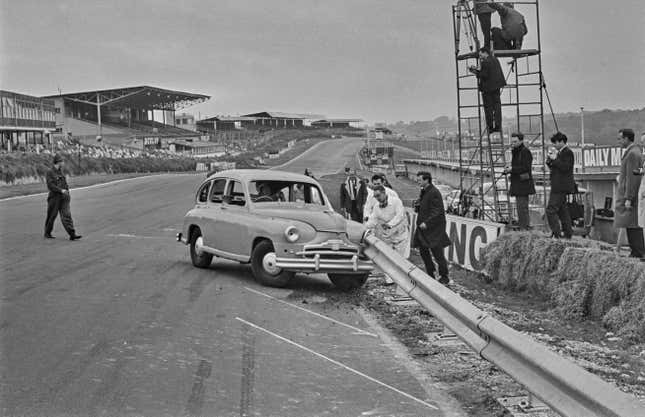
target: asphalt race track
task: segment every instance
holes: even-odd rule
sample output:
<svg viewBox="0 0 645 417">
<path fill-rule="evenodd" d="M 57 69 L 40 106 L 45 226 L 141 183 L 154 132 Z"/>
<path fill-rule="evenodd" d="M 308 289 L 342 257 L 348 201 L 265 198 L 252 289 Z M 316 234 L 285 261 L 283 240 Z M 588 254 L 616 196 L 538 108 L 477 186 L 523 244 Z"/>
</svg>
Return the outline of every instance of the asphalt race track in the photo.
<svg viewBox="0 0 645 417">
<path fill-rule="evenodd" d="M 367 323 L 359 311 L 288 299 L 293 289 L 333 290 L 325 276 L 299 276 L 287 289 L 270 289 L 254 283 L 248 266 L 216 259 L 208 271 L 192 267 L 186 247 L 173 241 L 184 214 L 192 205 L 195 190 L 204 175 L 161 175 L 72 191 L 72 214 L 82 241 L 69 242 L 58 219 L 54 231 L 55 241 L 42 238 L 46 197 L 41 195 L 0 201 L 0 280 L 1 284 L 0 319 L 0 416 L 263 416 L 418 416 L 463 415 L 431 381 L 419 382 L 377 328 Z M 281 169 L 303 172 L 306 166 L 317 176 L 341 170 L 361 146 L 361 140 L 327 141 Z"/>
</svg>

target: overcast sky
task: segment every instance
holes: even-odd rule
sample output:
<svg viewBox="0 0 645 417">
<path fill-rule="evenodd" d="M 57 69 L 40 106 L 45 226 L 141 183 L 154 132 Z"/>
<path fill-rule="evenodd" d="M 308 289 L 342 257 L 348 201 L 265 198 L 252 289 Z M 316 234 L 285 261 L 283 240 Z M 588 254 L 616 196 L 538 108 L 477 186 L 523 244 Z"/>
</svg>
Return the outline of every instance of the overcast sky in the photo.
<svg viewBox="0 0 645 417">
<path fill-rule="evenodd" d="M 455 77 L 450 0 L 208 0 L 200 1 L 140 0 L 114 1 L 0 0 L 0 88 L 35 95 L 55 95 L 59 87 L 64 93 L 140 85 L 144 84 L 210 95 L 212 100 L 187 110 L 203 115 L 252 113 L 263 110 L 322 114 L 332 117 L 359 117 L 368 121 L 427 120 L 443 115 L 455 117 Z M 645 108 L 645 0 L 541 0 L 540 5 L 544 73 L 556 112 L 577 111 L 581 105 L 590 110 Z M 525 40 L 525 47 L 534 47 L 536 35 L 533 30 Z M 529 18 L 530 31 L 536 25 Z"/>
</svg>

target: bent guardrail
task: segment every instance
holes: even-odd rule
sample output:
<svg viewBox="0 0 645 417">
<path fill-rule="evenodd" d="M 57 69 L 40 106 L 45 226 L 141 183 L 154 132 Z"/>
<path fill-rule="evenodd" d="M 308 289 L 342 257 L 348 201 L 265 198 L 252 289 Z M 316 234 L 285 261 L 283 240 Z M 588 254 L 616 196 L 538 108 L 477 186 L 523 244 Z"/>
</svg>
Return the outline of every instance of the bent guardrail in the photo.
<svg viewBox="0 0 645 417">
<path fill-rule="evenodd" d="M 426 308 L 439 320 L 479 354 L 483 358 L 494 364 L 559 413 L 573 417 L 642 417 L 645 413 L 645 407 L 634 397 L 622 392 L 613 386 L 508 326 L 479 309 L 427 275 L 424 271 L 402 257 L 371 233 L 363 238 L 366 244 L 365 253 L 382 271 L 390 276 L 402 289 Z"/>
</svg>

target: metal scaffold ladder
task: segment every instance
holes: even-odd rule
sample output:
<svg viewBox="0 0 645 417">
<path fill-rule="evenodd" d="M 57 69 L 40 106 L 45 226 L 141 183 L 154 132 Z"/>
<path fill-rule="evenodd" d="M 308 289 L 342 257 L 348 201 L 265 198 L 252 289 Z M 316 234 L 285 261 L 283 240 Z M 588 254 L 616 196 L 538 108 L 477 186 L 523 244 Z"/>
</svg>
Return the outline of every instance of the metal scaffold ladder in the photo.
<svg viewBox="0 0 645 417">
<path fill-rule="evenodd" d="M 479 49 L 478 24 L 473 1 L 460 0 L 452 7 L 455 51 L 460 181 L 461 195 L 458 214 L 512 225 L 516 215 L 509 193 L 510 179 L 504 172 L 505 168 L 510 165 L 510 131 L 488 132 L 485 121 L 484 112 L 477 76 L 467 69 L 472 66 L 479 67 Z M 537 49 L 491 50 L 503 67 L 507 64 L 506 86 L 501 93 L 502 111 L 506 121 L 513 119 L 512 129 L 523 134 L 526 147 L 541 148 L 539 158 L 534 158 L 534 167 L 541 166 L 540 182 L 546 187 L 546 176 L 543 163 L 545 154 L 544 130 L 543 93 L 544 82 L 542 74 L 540 42 L 538 0 L 518 2 L 523 8 L 523 13 L 533 6 L 535 26 L 537 30 Z"/>
</svg>

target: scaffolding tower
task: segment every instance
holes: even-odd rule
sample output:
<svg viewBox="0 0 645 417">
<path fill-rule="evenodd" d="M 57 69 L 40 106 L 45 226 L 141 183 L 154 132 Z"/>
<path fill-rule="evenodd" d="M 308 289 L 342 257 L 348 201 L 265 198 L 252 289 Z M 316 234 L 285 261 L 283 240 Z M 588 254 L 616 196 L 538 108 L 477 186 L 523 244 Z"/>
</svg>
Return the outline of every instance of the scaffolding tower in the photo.
<svg viewBox="0 0 645 417">
<path fill-rule="evenodd" d="M 495 50 L 491 46 L 491 54 L 500 60 L 507 84 L 502 90 L 501 98 L 502 104 L 503 127 L 501 133 L 490 133 L 486 128 L 482 100 L 479 93 L 477 76 L 469 71 L 469 66 L 479 67 L 479 49 L 483 44 L 473 0 L 460 0 L 452 8 L 455 52 L 459 154 L 460 189 L 459 214 L 490 221 L 512 225 L 517 213 L 509 195 L 510 180 L 504 172 L 504 167 L 510 165 L 511 155 L 509 143 L 510 131 L 523 132 L 525 147 L 540 149 L 533 161 L 534 180 L 546 187 L 544 124 L 543 90 L 545 86 L 542 70 L 538 0 L 511 2 L 525 17 L 528 32 L 524 37 L 523 45 L 532 44 L 532 49 Z"/>
</svg>

